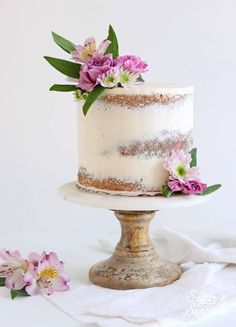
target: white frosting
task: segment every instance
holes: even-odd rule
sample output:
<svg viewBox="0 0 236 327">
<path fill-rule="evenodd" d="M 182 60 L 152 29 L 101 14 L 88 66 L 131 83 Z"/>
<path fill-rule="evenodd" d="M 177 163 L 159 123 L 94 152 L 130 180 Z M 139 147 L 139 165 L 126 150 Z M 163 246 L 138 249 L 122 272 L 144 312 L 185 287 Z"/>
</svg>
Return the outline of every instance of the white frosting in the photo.
<svg viewBox="0 0 236 327">
<path fill-rule="evenodd" d="M 190 94 L 185 99 L 169 104 L 155 104 L 141 108 L 127 109 L 127 108 L 100 100 L 97 100 L 90 109 L 86 117 L 83 115 L 82 108 L 83 103 L 79 101 L 78 108 L 78 144 L 79 166 L 85 168 L 88 174 L 100 179 L 109 178 L 114 178 L 128 182 L 140 182 L 148 187 L 161 187 L 165 181 L 168 175 L 163 166 L 163 158 L 139 156 L 122 156 L 119 152 L 119 147 L 129 145 L 136 142 L 141 142 L 154 139 L 162 130 L 186 132 L 192 129 L 193 123 L 193 100 L 191 95 L 193 88 L 190 86 L 174 86 L 154 84 L 144 84 L 127 89 L 117 88 L 111 90 L 107 90 L 106 93 L 119 94 L 150 94 L 157 93 L 178 95 L 181 94 Z"/>
</svg>

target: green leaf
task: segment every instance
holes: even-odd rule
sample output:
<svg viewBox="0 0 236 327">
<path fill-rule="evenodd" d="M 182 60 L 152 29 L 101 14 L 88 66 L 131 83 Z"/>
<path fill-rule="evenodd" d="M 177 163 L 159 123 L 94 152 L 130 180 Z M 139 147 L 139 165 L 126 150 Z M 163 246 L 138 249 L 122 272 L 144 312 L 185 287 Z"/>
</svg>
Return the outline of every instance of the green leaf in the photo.
<svg viewBox="0 0 236 327">
<path fill-rule="evenodd" d="M 76 89 L 76 85 L 67 85 L 55 84 L 50 87 L 50 91 L 68 92 L 75 91 L 76 91 L 77 87 Z"/>
<path fill-rule="evenodd" d="M 68 53 L 69 53 L 75 50 L 75 45 L 73 43 L 57 34 L 53 32 L 52 31 L 52 36 L 55 43 L 58 45 L 64 50 Z"/>
<path fill-rule="evenodd" d="M 190 167 L 194 167 L 197 166 L 197 148 L 193 148 L 190 152 L 190 153 L 192 160 L 190 164 Z"/>
<path fill-rule="evenodd" d="M 214 192 L 219 189 L 222 185 L 220 184 L 214 184 L 216 185 L 212 185 L 206 188 L 202 193 L 202 195 L 207 195 Z"/>
<path fill-rule="evenodd" d="M 137 79 L 137 82 L 144 82 L 144 80 L 141 74 L 140 74 Z"/>
<path fill-rule="evenodd" d="M 109 25 L 109 28 L 107 40 L 110 40 L 111 42 L 111 43 L 108 47 L 106 51 L 106 54 L 110 53 L 112 54 L 114 59 L 118 57 L 119 55 L 119 49 L 117 37 L 115 32 L 111 25 Z"/>
<path fill-rule="evenodd" d="M 86 117 L 86 115 L 89 109 L 94 102 L 105 90 L 105 88 L 99 85 L 98 85 L 89 93 L 83 106 L 83 112 Z"/>
<path fill-rule="evenodd" d="M 166 197 L 170 197 L 173 193 L 169 187 L 168 186 L 167 184 L 165 187 L 164 185 L 161 191 L 162 195 Z"/>
<path fill-rule="evenodd" d="M 11 290 L 11 296 L 12 300 L 16 298 L 17 297 L 23 297 L 28 296 L 30 295 L 26 292 L 25 287 L 23 289 L 19 290 Z"/>
<path fill-rule="evenodd" d="M 79 64 L 64 60 L 57 58 L 50 57 L 46 56 L 44 56 L 44 57 L 50 65 L 51 65 L 57 70 L 65 75 L 69 77 L 78 79 L 80 75 L 80 71 L 81 65 Z"/>
<path fill-rule="evenodd" d="M 0 277 L 0 287 L 5 286 L 5 282 L 6 278 L 2 277 Z"/>
</svg>

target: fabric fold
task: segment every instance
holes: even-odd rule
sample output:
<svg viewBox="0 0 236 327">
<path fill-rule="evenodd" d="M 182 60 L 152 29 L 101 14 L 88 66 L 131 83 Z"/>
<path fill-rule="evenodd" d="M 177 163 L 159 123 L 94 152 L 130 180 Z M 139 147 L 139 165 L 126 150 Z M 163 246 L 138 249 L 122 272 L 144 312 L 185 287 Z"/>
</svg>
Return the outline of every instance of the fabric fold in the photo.
<svg viewBox="0 0 236 327">
<path fill-rule="evenodd" d="M 161 257 L 180 264 L 183 272 L 179 280 L 170 285 L 145 289 L 139 289 L 123 291 L 103 288 L 95 285 L 78 285 L 67 293 L 53 295 L 48 299 L 79 322 L 88 323 L 94 323 L 102 327 L 155 327 L 160 326 L 164 327 L 192 325 L 228 312 L 236 306 L 236 234 L 224 232 L 216 236 L 209 236 L 210 241 L 205 247 L 188 236 L 163 227 L 155 234 L 153 239 L 158 248 L 158 252 Z M 111 252 L 112 246 L 108 240 L 99 240 L 98 245 L 105 252 Z"/>
</svg>

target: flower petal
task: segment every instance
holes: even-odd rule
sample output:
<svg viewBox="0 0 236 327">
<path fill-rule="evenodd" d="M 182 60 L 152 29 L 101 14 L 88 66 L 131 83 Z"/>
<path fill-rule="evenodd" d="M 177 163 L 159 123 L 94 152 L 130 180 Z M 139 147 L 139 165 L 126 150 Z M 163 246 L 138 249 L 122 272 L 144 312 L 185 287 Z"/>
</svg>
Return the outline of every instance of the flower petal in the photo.
<svg viewBox="0 0 236 327">
<path fill-rule="evenodd" d="M 25 285 L 25 281 L 24 281 L 22 272 L 21 272 L 20 269 L 16 270 L 11 275 L 6 278 L 5 285 L 7 288 L 12 289 L 18 290 L 22 289 Z"/>
<path fill-rule="evenodd" d="M 21 257 L 20 252 L 17 250 L 13 251 L 5 249 L 0 249 L 0 258 L 7 263 L 9 263 L 17 265 L 22 263 L 22 261 L 24 261 Z"/>
<path fill-rule="evenodd" d="M 26 273 L 24 277 L 24 282 L 25 280 L 26 285 L 25 289 L 28 294 L 32 296 L 35 295 L 39 294 L 39 288 L 37 284 L 37 282 L 33 275 L 29 273 Z"/>
<path fill-rule="evenodd" d="M 73 59 L 78 62 L 81 63 L 85 63 L 87 61 L 81 54 L 85 49 L 86 48 L 80 45 L 78 45 L 77 47 L 76 45 L 76 50 L 71 52 L 72 58 Z"/>
<path fill-rule="evenodd" d="M 63 270 L 64 268 L 64 266 L 63 262 L 59 261 L 57 254 L 53 252 L 48 253 L 48 254 L 45 252 L 43 252 L 40 258 L 40 260 L 38 266 L 38 270 L 37 268 L 39 275 L 45 268 L 50 267 L 54 267 L 59 272 Z"/>
<path fill-rule="evenodd" d="M 38 253 L 32 252 L 28 255 L 28 259 L 29 263 L 33 264 L 33 266 L 38 266 L 39 261 L 40 259 L 40 255 Z"/>
<path fill-rule="evenodd" d="M 69 290 L 69 285 L 67 284 L 67 280 L 62 277 L 59 277 L 52 280 L 52 287 L 54 291 L 65 291 Z"/>
<path fill-rule="evenodd" d="M 0 277 L 6 277 L 12 274 L 17 269 L 19 269 L 18 266 L 14 266 L 9 264 L 3 263 L 5 264 L 0 265 Z"/>
<path fill-rule="evenodd" d="M 96 54 L 103 54 L 101 55 L 105 54 L 106 51 L 108 47 L 111 43 L 111 41 L 106 39 L 102 41 L 99 46 L 96 52 L 98 53 Z"/>
<path fill-rule="evenodd" d="M 94 46 L 95 50 L 96 48 L 96 43 L 95 38 L 91 37 L 90 37 L 86 39 L 84 43 L 84 45 L 85 47 L 90 46 Z"/>
</svg>

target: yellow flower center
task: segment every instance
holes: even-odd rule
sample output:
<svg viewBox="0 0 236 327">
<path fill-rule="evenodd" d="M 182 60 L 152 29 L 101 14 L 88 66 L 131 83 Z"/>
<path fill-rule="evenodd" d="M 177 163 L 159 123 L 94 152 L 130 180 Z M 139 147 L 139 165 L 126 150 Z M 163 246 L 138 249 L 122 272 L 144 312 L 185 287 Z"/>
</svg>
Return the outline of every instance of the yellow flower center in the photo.
<svg viewBox="0 0 236 327">
<path fill-rule="evenodd" d="M 40 272 L 40 279 L 51 279 L 55 278 L 59 276 L 57 269 L 54 267 L 48 267 L 46 268 Z"/>
<path fill-rule="evenodd" d="M 87 60 L 92 57 L 92 55 L 96 50 L 96 48 L 95 43 L 91 42 L 90 42 L 86 44 L 85 49 L 81 52 L 81 56 L 86 60 Z"/>
</svg>

